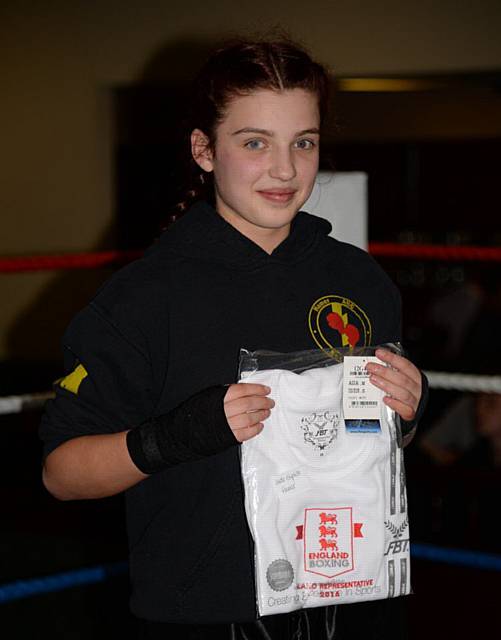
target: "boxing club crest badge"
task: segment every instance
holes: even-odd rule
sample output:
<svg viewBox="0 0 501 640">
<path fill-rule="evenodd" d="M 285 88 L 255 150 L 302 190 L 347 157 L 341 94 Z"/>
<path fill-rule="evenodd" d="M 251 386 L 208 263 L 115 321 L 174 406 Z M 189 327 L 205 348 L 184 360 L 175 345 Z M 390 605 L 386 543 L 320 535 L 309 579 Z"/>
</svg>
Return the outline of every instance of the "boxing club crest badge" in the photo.
<svg viewBox="0 0 501 640">
<path fill-rule="evenodd" d="M 314 302 L 310 309 L 308 317 L 308 326 L 313 339 L 319 347 L 337 360 L 342 360 L 338 348 L 348 348 L 363 347 L 371 344 L 372 330 L 370 321 L 363 309 L 350 299 L 336 295 L 325 295 Z"/>
</svg>

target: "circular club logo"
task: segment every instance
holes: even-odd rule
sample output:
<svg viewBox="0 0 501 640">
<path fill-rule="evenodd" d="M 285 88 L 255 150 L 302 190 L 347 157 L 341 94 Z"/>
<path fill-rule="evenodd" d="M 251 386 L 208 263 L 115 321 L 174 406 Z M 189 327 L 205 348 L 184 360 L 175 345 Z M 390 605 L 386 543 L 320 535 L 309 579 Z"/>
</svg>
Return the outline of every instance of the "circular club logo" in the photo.
<svg viewBox="0 0 501 640">
<path fill-rule="evenodd" d="M 341 359 L 338 348 L 348 348 L 363 347 L 370 344 L 372 329 L 369 319 L 364 311 L 354 302 L 344 297 L 335 295 L 326 295 L 316 300 L 311 307 L 308 318 L 309 329 L 314 340 L 320 348 L 336 359 Z"/>
<path fill-rule="evenodd" d="M 294 572 L 291 563 L 285 559 L 277 559 L 268 566 L 266 573 L 266 577 L 269 585 L 275 591 L 283 591 L 290 587 L 294 578 Z"/>
</svg>

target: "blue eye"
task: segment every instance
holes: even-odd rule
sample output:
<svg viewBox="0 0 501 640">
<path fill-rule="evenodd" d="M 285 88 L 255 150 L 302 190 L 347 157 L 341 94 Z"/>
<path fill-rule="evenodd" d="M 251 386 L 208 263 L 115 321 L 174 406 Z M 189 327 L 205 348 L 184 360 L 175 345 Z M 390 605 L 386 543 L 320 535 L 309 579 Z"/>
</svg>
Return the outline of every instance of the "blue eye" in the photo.
<svg viewBox="0 0 501 640">
<path fill-rule="evenodd" d="M 316 146 L 314 141 L 313 141 L 309 139 L 301 139 L 297 141 L 296 140 L 295 147 L 302 150 L 310 150 L 314 148 Z"/>
<path fill-rule="evenodd" d="M 251 150 L 260 150 L 264 148 L 265 144 L 262 140 L 258 139 L 254 139 L 245 143 L 245 147 Z"/>
</svg>

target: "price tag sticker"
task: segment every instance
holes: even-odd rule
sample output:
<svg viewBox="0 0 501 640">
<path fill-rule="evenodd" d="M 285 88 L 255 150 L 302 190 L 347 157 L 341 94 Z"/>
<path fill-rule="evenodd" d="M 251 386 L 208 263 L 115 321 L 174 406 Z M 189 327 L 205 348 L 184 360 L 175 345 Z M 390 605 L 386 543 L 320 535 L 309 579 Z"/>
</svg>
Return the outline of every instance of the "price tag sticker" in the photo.
<svg viewBox="0 0 501 640">
<path fill-rule="evenodd" d="M 346 356 L 343 363 L 344 367 L 343 372 L 343 410 L 345 420 L 371 420 L 380 418 L 383 392 L 369 381 L 369 373 L 366 369 L 366 364 L 370 362 L 375 362 L 379 364 L 385 364 L 374 356 Z"/>
</svg>

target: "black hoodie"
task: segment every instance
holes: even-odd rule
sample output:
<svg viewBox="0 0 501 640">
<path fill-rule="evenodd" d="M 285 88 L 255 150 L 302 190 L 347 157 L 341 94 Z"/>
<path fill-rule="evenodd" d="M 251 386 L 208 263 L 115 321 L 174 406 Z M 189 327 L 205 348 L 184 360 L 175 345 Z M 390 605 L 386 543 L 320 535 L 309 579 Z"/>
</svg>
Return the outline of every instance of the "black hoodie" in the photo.
<svg viewBox="0 0 501 640">
<path fill-rule="evenodd" d="M 373 345 L 400 340 L 400 300 L 398 291 L 374 260 L 362 250 L 328 237 L 332 226 L 325 220 L 300 212 L 293 222 L 289 237 L 269 255 L 226 222 L 207 203 L 199 202 L 149 249 L 145 256 L 116 273 L 99 291 L 93 301 L 75 317 L 63 338 L 67 381 L 57 386 L 56 399 L 49 403 L 40 428 L 46 455 L 69 438 L 90 434 L 123 431 L 166 412 L 200 390 L 213 385 L 236 382 L 239 348 L 291 351 L 319 348 L 332 352 L 338 347 Z M 138 617 L 160 621 L 200 623 L 250 621 L 256 617 L 253 571 L 252 544 L 245 518 L 239 462 L 239 449 L 236 445 L 225 452 L 158 472 L 126 491 L 126 497 L 132 588 L 131 609 Z"/>
</svg>

